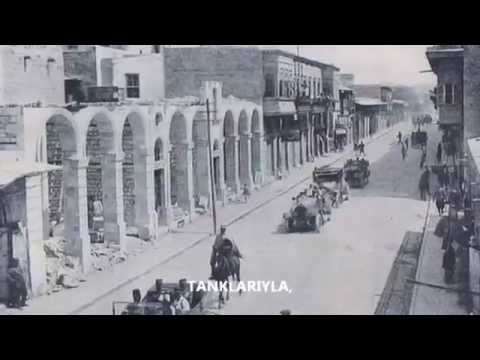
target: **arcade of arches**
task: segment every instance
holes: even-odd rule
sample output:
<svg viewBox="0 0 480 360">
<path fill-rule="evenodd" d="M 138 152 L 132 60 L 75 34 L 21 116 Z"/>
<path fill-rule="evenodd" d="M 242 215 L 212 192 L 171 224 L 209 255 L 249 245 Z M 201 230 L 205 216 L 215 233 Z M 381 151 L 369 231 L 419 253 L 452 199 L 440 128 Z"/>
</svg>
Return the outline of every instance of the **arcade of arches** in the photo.
<svg viewBox="0 0 480 360">
<path fill-rule="evenodd" d="M 151 119 L 144 113 L 130 112 L 113 113 L 101 110 L 95 111 L 91 110 L 68 115 L 53 115 L 45 121 L 44 126 L 46 159 L 48 163 L 63 166 L 61 170 L 46 175 L 46 192 L 48 196 L 48 214 L 46 224 L 54 222 L 62 229 L 68 254 L 79 258 L 84 272 L 90 271 L 90 243 L 100 242 L 123 251 L 129 229 L 136 229 L 139 236 L 144 239 L 154 239 L 158 233 L 158 226 L 172 227 L 173 209 L 180 208 L 190 221 L 195 215 L 195 208 L 201 198 L 206 199 L 206 208 L 211 205 L 212 180 L 217 199 L 223 201 L 227 188 L 239 192 L 243 186 L 253 187 L 263 182 L 263 124 L 258 110 L 225 111 L 220 121 L 211 126 L 213 180 L 211 176 L 208 145 L 208 130 L 204 112 L 200 110 L 187 112 L 179 110 L 166 118 L 170 121 L 159 121 L 158 113 L 152 114 Z M 149 129 L 154 126 L 165 128 L 150 137 Z"/>
</svg>

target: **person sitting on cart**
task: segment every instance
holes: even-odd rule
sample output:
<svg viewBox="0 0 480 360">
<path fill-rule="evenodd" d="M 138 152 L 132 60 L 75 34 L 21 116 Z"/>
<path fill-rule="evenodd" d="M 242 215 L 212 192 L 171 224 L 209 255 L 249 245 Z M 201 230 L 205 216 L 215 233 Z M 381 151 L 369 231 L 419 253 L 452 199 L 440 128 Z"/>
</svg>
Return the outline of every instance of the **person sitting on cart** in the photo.
<svg viewBox="0 0 480 360">
<path fill-rule="evenodd" d="M 162 304 L 163 308 L 163 315 L 175 315 L 176 313 L 174 305 L 173 307 L 172 294 L 169 292 L 163 291 L 161 295 L 160 294 L 159 300 Z"/>
<path fill-rule="evenodd" d="M 134 291 L 133 289 L 133 303 L 128 304 L 125 312 L 129 315 L 145 315 L 144 308 L 141 304 L 141 293 L 139 289 L 135 289 Z"/>
<path fill-rule="evenodd" d="M 178 315 L 183 315 L 189 312 L 190 310 L 190 304 L 186 298 L 184 297 L 180 288 L 176 288 L 174 292 L 174 298 L 173 305 L 175 309 L 175 314 Z"/>
</svg>

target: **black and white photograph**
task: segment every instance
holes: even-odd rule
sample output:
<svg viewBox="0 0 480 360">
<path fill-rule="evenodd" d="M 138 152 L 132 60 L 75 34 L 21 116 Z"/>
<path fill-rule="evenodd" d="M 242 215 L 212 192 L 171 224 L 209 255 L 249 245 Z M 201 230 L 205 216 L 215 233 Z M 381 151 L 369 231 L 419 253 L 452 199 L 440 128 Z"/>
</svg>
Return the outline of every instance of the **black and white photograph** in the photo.
<svg viewBox="0 0 480 360">
<path fill-rule="evenodd" d="M 480 315 L 480 45 L 0 45 L 0 315 L 212 316 L 257 315 Z"/>
</svg>

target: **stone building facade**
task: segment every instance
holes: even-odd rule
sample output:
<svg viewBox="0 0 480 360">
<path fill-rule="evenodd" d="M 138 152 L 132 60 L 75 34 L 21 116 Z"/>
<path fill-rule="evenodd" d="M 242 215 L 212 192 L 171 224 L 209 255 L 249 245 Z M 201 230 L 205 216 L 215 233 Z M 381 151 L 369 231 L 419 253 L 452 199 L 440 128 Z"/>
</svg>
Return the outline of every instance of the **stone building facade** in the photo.
<svg viewBox="0 0 480 360">
<path fill-rule="evenodd" d="M 221 93 L 221 83 L 204 83 L 205 95 L 195 101 L 190 99 L 143 104 L 96 104 L 71 112 L 61 108 L 36 108 L 24 109 L 25 135 L 29 140 L 24 153 L 25 160 L 45 162 L 52 159 L 51 152 L 58 154 L 55 163 L 64 168 L 54 181 L 45 174 L 41 178 L 43 195 L 50 200 L 42 204 L 44 216 L 58 214 L 65 224 L 65 236 L 70 254 L 80 258 L 84 270 L 89 271 L 90 239 L 89 219 L 93 215 L 89 201 L 92 197 L 102 201 L 104 214 L 104 238 L 106 243 L 123 249 L 125 245 L 125 235 L 128 227 L 135 227 L 142 239 L 155 239 L 161 231 L 175 226 L 176 211 L 180 209 L 187 222 L 195 219 L 195 195 L 211 199 L 210 181 L 215 181 L 218 197 L 224 196 L 226 187 L 253 183 L 253 176 L 262 169 L 259 137 L 263 130 L 261 122 L 262 108 L 253 103 L 232 98 L 226 99 L 216 95 Z M 210 179 L 205 107 L 207 97 L 213 105 L 212 134 L 214 180 Z M 53 132 L 59 135 L 55 138 L 48 138 Z"/>
</svg>

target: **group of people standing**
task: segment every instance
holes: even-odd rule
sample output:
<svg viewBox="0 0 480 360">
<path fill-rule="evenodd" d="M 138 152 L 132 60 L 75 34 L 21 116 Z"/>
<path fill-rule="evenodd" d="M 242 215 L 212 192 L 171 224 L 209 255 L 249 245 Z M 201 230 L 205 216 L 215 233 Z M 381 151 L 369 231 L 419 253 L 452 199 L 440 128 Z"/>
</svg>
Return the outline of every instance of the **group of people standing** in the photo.
<svg viewBox="0 0 480 360">
<path fill-rule="evenodd" d="M 138 289 L 133 290 L 133 303 L 128 305 L 126 311 L 121 314 L 126 315 L 156 315 L 160 314 L 167 315 L 183 315 L 188 313 L 191 309 L 191 305 L 194 301 L 193 294 L 187 285 L 186 279 L 181 279 L 177 287 L 172 291 L 163 288 L 162 280 L 157 280 L 155 290 L 151 290 L 147 293 L 144 305 L 142 307 L 141 291 Z"/>
</svg>

